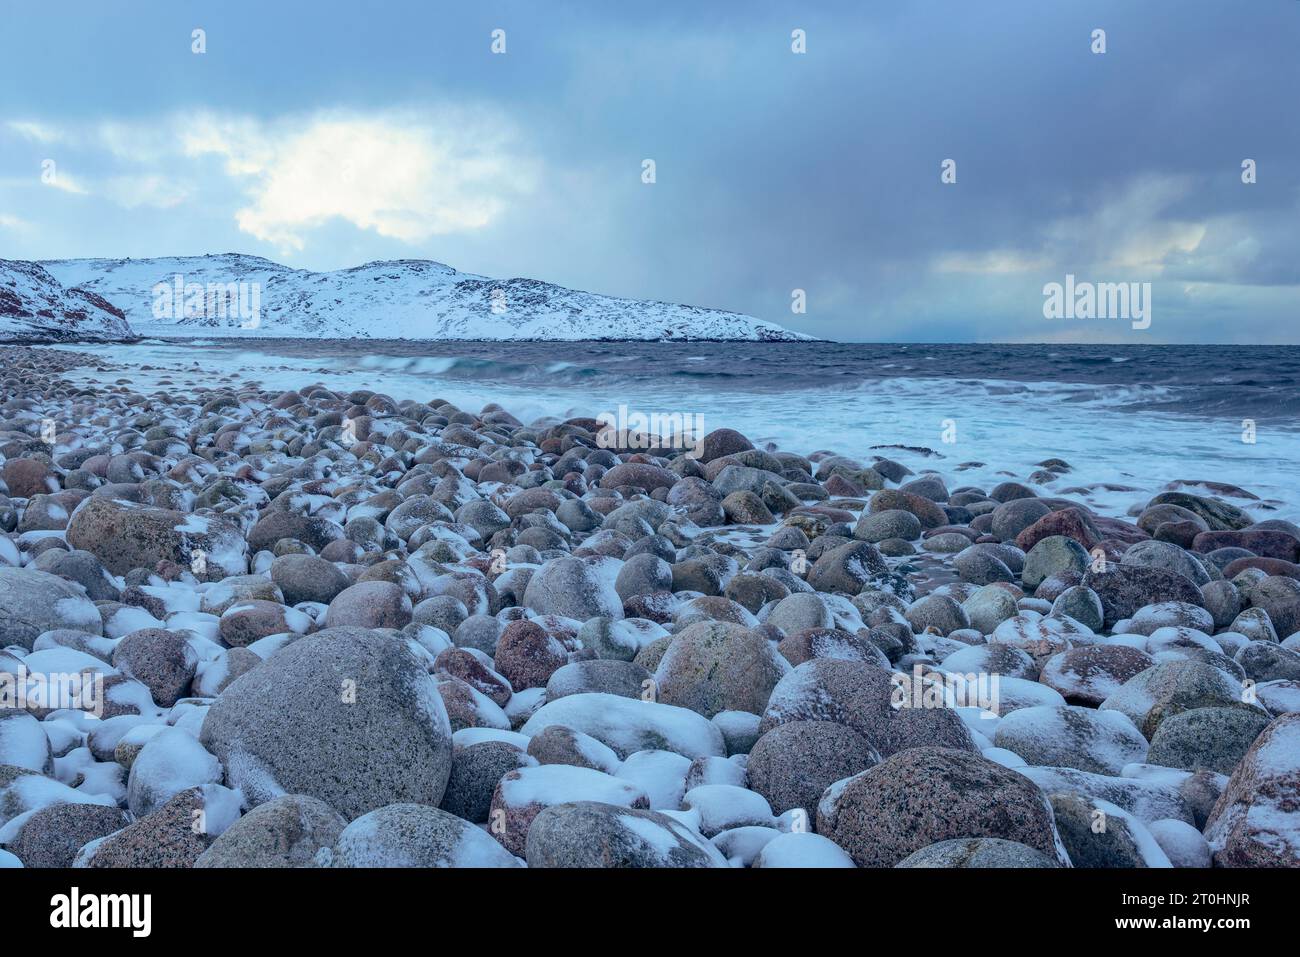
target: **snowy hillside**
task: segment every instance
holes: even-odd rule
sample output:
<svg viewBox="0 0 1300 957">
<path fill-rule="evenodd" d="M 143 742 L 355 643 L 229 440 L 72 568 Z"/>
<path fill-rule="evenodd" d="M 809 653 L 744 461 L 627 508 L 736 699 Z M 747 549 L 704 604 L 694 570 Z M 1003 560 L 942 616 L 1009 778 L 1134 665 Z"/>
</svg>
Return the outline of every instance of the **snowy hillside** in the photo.
<svg viewBox="0 0 1300 957">
<path fill-rule="evenodd" d="M 427 259 L 378 262 L 344 270 L 320 273 L 289 268 L 259 257 L 227 254 L 128 260 L 97 259 L 49 261 L 41 264 L 63 282 L 93 290 L 123 309 L 134 327 L 143 334 L 212 336 L 222 334 L 339 338 L 489 340 L 715 340 L 779 341 L 811 338 L 742 314 L 667 303 L 607 297 L 522 278 L 499 280 L 463 273 Z"/>
<path fill-rule="evenodd" d="M 134 336 L 123 312 L 93 292 L 65 286 L 36 263 L 0 259 L 0 341 L 122 340 Z"/>
</svg>

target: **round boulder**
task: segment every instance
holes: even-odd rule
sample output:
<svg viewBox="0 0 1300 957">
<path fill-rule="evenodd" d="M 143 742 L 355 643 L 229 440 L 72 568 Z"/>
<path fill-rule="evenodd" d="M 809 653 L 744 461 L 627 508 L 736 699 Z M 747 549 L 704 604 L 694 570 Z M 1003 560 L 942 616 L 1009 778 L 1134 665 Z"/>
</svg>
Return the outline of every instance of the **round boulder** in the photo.
<svg viewBox="0 0 1300 957">
<path fill-rule="evenodd" d="M 525 854 L 529 868 L 690 868 L 726 866 L 726 861 L 717 849 L 693 833 L 682 823 L 660 812 L 591 801 L 576 801 L 547 807 L 535 816 L 527 834 Z"/>
<path fill-rule="evenodd" d="M 378 807 L 404 801 L 440 802 L 450 770 L 452 749 L 449 719 L 432 677 L 403 641 L 358 628 L 330 628 L 294 642 L 226 689 L 208 711 L 200 735 L 203 745 L 222 761 L 229 786 L 241 789 L 253 807 L 285 792 L 318 797 L 350 820 Z"/>
<path fill-rule="evenodd" d="M 798 807 L 813 815 L 823 792 L 834 782 L 852 776 L 877 764 L 881 758 L 864 736 L 845 725 L 823 721 L 794 721 L 774 728 L 761 736 L 751 749 L 747 766 L 750 788 L 765 797 L 777 815 Z"/>
<path fill-rule="evenodd" d="M 0 567 L 0 647 L 15 645 L 30 651 L 36 638 L 46 631 L 67 629 L 99 636 L 104 631 L 99 611 L 80 586 L 49 573 L 30 568 Z"/>
<path fill-rule="evenodd" d="M 700 622 L 685 629 L 673 638 L 655 672 L 658 700 L 663 703 L 688 708 L 710 718 L 722 711 L 734 710 L 760 713 L 766 705 L 773 688 L 790 667 L 763 635 L 739 625 L 722 622 Z"/>
<path fill-rule="evenodd" d="M 944 748 L 922 747 L 902 751 L 860 774 L 831 786 L 823 797 L 817 812 L 817 831 L 843 847 L 860 867 L 893 867 L 918 850 L 949 839 L 991 837 L 1014 841 L 1035 849 L 1064 864 L 1068 863 L 1053 821 L 1051 808 L 1037 785 L 1021 775 L 979 755 Z"/>
</svg>

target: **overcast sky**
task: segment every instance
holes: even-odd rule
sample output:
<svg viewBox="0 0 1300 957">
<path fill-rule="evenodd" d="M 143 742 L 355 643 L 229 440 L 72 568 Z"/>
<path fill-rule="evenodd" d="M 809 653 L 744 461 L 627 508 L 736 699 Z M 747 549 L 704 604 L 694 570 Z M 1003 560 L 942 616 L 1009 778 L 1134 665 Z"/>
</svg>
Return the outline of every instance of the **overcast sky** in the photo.
<svg viewBox="0 0 1300 957">
<path fill-rule="evenodd" d="M 745 312 L 829 339 L 906 341 L 1300 342 L 1300 1 L 1187 0 L 773 3 L 346 2 L 83 2 L 6 4 L 0 42 L 0 257 L 31 259 L 248 252 L 307 269 L 336 269 L 378 259 L 428 258 L 492 277 L 526 276 L 609 294 L 669 300 Z M 1047 320 L 1042 287 L 1069 274 L 1084 282 L 1152 282 L 1151 327 L 1138 332 L 1125 320 Z M 806 290 L 807 313 L 791 313 L 793 289 Z M 806 31 L 806 54 L 792 53 L 792 30 Z M 1242 160 L 1255 160 L 1257 183 L 1242 183 Z M 956 161 L 956 183 L 941 183 L 941 163 Z M 206 53 L 192 53 L 194 29 L 206 31 Z M 505 30 L 505 54 L 492 53 L 493 30 Z M 1093 30 L 1104 29 L 1106 52 L 1093 53 Z M 642 182 L 643 160 L 655 161 L 655 183 Z"/>
</svg>

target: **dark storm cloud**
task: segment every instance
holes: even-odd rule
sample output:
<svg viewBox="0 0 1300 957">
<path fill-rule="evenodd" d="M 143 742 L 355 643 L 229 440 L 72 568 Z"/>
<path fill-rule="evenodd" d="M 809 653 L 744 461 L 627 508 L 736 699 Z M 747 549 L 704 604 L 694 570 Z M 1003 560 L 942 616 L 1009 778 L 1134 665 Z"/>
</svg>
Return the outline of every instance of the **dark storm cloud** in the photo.
<svg viewBox="0 0 1300 957">
<path fill-rule="evenodd" d="M 1294 119 L 1300 84 L 1300 4 L 1293 0 L 1067 3 L 999 2 L 776 4 L 389 4 L 363 14 L 349 5 L 156 5 L 129 19 L 73 3 L 71 17 L 24 8 L 5 41 L 0 117 L 81 133 L 108 119 L 145 131 L 194 108 L 268 123 L 342 109 L 359 116 L 452 103 L 508 121 L 513 137 L 502 211 L 482 227 L 415 237 L 335 216 L 295 223 L 302 246 L 287 253 L 235 223 L 248 185 L 227 179 L 220 164 L 175 154 L 155 163 L 160 180 L 189 184 L 179 208 L 142 205 L 124 222 L 105 213 L 118 170 L 89 143 L 75 153 L 89 196 L 34 189 L 18 175 L 52 147 L 7 128 L 0 212 L 26 228 L 0 226 L 7 255 L 136 255 L 244 249 L 317 269 L 394 256 L 425 256 L 491 275 L 529 275 L 603 292 L 693 302 L 752 313 L 818 335 L 848 339 L 1153 339 L 1159 341 L 1296 341 L 1300 296 L 1300 126 Z M 1042 287 L 1068 273 L 1099 282 L 1150 281 L 1154 287 L 1154 324 L 1140 335 L 1121 325 L 1052 323 L 1042 317 Z M 204 24 L 211 50 L 200 63 L 188 51 L 189 29 Z M 509 53 L 491 57 L 487 33 L 507 29 Z M 808 315 L 790 313 L 792 289 L 808 292 Z M 940 163 L 956 160 L 957 184 L 940 184 Z M 641 183 L 641 163 L 650 157 L 658 168 L 654 186 Z M 791 53 L 790 32 L 807 32 L 807 54 Z M 1245 158 L 1257 162 L 1258 183 L 1240 182 Z M 1106 53 L 1091 52 L 1091 33 L 1105 29 Z"/>
</svg>

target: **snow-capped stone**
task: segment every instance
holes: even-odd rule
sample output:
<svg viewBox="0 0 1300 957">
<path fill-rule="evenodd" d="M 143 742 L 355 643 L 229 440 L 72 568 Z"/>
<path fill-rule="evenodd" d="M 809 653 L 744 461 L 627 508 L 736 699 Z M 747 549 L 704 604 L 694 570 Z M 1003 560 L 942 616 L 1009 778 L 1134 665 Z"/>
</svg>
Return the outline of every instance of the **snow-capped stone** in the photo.
<svg viewBox="0 0 1300 957">
<path fill-rule="evenodd" d="M 1029 765 L 1065 767 L 1097 773 L 1117 775 L 1126 764 L 1145 761 L 1148 747 L 1146 740 L 1125 715 L 1115 711 L 1099 711 L 1089 708 L 1067 705 L 1059 707 L 1033 707 L 1016 710 L 1001 719 L 993 739 L 994 745 L 1021 755 Z"/>
<path fill-rule="evenodd" d="M 681 822 L 659 811 L 633 808 L 586 800 L 548 806 L 533 819 L 526 841 L 526 857 L 529 867 L 597 867 L 601 868 L 690 867 L 724 867 L 727 863 L 721 852 Z"/>
<path fill-rule="evenodd" d="M 553 724 L 563 725 L 590 735 L 603 743 L 625 758 L 638 751 L 667 749 L 691 759 L 701 756 L 725 756 L 725 748 L 721 732 L 712 722 L 691 710 L 666 704 L 602 693 L 582 693 L 568 696 L 546 703 L 531 716 L 521 729 L 522 734 L 533 736 Z"/>
<path fill-rule="evenodd" d="M 779 835 L 764 845 L 753 865 L 757 868 L 853 868 L 857 866 L 849 855 L 834 842 L 820 835 L 809 832 L 792 832 Z"/>
<path fill-rule="evenodd" d="M 0 647 L 14 645 L 30 650 L 38 636 L 47 631 L 69 629 L 96 635 L 102 634 L 102 620 L 99 612 L 82 587 L 57 576 L 31 568 L 0 567 Z"/>
<path fill-rule="evenodd" d="M 494 840 L 478 828 L 448 812 L 424 804 L 398 803 L 379 808 L 354 820 L 343 829 L 332 849 L 317 855 L 317 863 L 322 866 L 370 868 L 374 867 L 447 868 L 518 867 L 519 863 Z"/>
<path fill-rule="evenodd" d="M 1288 714 L 1275 719 L 1257 739 L 1240 763 L 1210 815 L 1204 832 L 1218 866 L 1236 867 L 1253 866 L 1300 867 L 1300 715 Z"/>
<path fill-rule="evenodd" d="M 311 867 L 321 849 L 331 849 L 348 822 L 323 801 L 303 795 L 282 795 L 252 809 L 227 828 L 197 859 L 194 866 L 199 868 L 216 867 Z"/>
<path fill-rule="evenodd" d="M 490 815 L 492 835 L 512 854 L 523 857 L 528 833 L 534 819 L 544 808 L 563 803 L 588 800 L 630 808 L 649 808 L 649 797 L 638 787 L 630 782 L 590 768 L 564 764 L 551 764 L 523 768 L 509 772 L 501 779 L 493 795 Z"/>
</svg>

